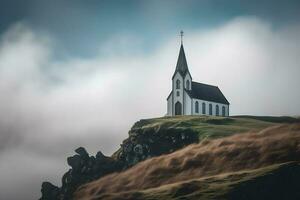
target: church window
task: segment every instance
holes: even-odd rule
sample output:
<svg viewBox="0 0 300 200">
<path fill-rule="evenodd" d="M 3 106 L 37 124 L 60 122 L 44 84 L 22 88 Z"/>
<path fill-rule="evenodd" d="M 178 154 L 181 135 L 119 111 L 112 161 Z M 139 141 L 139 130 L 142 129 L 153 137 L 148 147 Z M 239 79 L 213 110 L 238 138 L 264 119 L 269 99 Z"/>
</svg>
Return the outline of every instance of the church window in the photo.
<svg viewBox="0 0 300 200">
<path fill-rule="evenodd" d="M 225 117 L 225 106 L 222 106 L 222 116 Z"/>
<path fill-rule="evenodd" d="M 180 89 L 180 80 L 177 80 L 176 83 L 176 89 Z"/>
<path fill-rule="evenodd" d="M 190 87 L 190 81 L 188 79 L 186 82 L 186 89 L 188 89 L 189 91 Z"/>
<path fill-rule="evenodd" d="M 212 115 L 212 104 L 209 104 L 209 115 Z"/>
<path fill-rule="evenodd" d="M 202 106 L 202 114 L 206 114 L 206 105 L 203 101 Z"/>
<path fill-rule="evenodd" d="M 198 113 L 199 113 L 199 104 L 197 100 L 195 103 L 195 112 Z"/>
<path fill-rule="evenodd" d="M 220 106 L 216 105 L 216 116 L 219 116 L 219 107 Z"/>
<path fill-rule="evenodd" d="M 180 92 L 178 90 L 177 92 L 177 96 L 180 96 Z"/>
</svg>

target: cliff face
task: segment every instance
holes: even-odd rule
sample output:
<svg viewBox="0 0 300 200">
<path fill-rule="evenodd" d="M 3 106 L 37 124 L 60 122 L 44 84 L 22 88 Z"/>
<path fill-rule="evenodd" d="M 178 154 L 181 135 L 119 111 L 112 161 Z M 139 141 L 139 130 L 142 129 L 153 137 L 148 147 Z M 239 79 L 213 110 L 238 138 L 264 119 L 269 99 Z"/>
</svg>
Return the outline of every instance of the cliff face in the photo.
<svg viewBox="0 0 300 200">
<path fill-rule="evenodd" d="M 175 151 L 193 143 L 197 143 L 204 139 L 225 137 L 236 133 L 240 133 L 252 130 L 259 130 L 274 125 L 276 121 L 294 122 L 292 118 L 271 118 L 262 118 L 266 120 L 259 120 L 241 117 L 237 118 L 224 118 L 185 116 L 180 117 L 169 117 L 141 120 L 135 123 L 129 132 L 129 137 L 122 142 L 121 148 L 114 153 L 112 157 L 125 163 L 126 167 L 132 166 L 141 161 L 146 159 Z"/>
<path fill-rule="evenodd" d="M 254 134 L 262 134 L 266 140 L 273 139 L 274 145 L 267 144 L 275 147 L 281 136 L 272 134 L 277 129 L 285 132 L 300 120 L 294 118 L 262 117 L 258 118 L 240 117 L 232 118 L 183 116 L 181 117 L 169 117 L 141 120 L 134 124 L 129 133 L 129 137 L 123 141 L 120 148 L 110 157 L 105 156 L 99 151 L 96 156 L 91 156 L 82 148 L 78 148 L 75 155 L 68 158 L 68 165 L 72 168 L 62 177 L 62 184 L 60 188 L 45 181 L 42 186 L 42 199 L 72 199 L 75 191 L 80 187 L 76 194 L 76 199 L 89 199 L 93 198 L 106 199 L 126 199 L 147 199 L 148 190 L 171 194 L 178 194 L 173 197 L 158 195 L 154 199 L 178 199 L 181 193 L 190 194 L 190 189 L 201 193 L 201 189 L 191 183 L 183 184 L 182 181 L 188 181 L 193 178 L 201 178 L 229 172 L 236 170 L 253 169 L 264 167 L 268 165 L 285 162 L 298 159 L 298 153 L 294 146 L 277 146 L 277 150 L 273 149 L 267 156 L 262 149 L 265 145 L 259 142 L 259 137 L 247 134 L 250 130 Z M 267 128 L 268 135 L 260 130 L 283 123 L 293 123 L 289 128 L 278 126 L 270 132 Z M 258 146 L 252 146 L 252 151 L 246 148 L 248 143 L 231 141 L 247 141 Z M 256 162 L 257 155 L 270 161 Z M 172 190 L 160 188 L 168 188 L 171 183 L 175 185 Z M 247 167 L 250 163 L 257 163 L 256 167 Z M 231 137 L 227 137 L 239 133 L 245 133 Z M 237 162 L 245 164 L 237 167 Z M 300 131 L 296 126 L 294 132 Z M 238 140 L 242 134 L 245 137 Z M 255 152 L 253 148 L 261 150 Z M 290 148 L 289 154 L 285 152 Z M 293 158 L 291 153 L 296 153 Z M 232 150 L 228 154 L 228 148 Z M 249 152 L 247 154 L 239 152 Z M 220 151 L 213 150 L 218 148 Z"/>
<path fill-rule="evenodd" d="M 143 120 L 136 122 L 129 132 L 129 137 L 121 143 L 121 148 L 115 153 L 113 155 L 114 158 L 123 162 L 126 168 L 134 165 L 139 162 L 152 157 L 161 155 L 175 151 L 193 143 L 198 143 L 199 139 L 197 131 L 187 126 L 181 127 L 175 126 L 165 123 L 157 124 L 150 120 Z"/>
</svg>

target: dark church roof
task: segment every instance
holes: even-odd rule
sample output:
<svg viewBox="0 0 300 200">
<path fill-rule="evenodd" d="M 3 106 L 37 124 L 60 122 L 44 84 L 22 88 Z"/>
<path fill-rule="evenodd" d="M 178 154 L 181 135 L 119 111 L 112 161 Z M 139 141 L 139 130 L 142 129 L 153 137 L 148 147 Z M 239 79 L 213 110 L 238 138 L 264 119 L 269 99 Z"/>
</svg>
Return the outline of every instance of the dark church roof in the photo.
<svg viewBox="0 0 300 200">
<path fill-rule="evenodd" d="M 176 68 L 173 76 L 173 78 L 176 73 L 177 72 L 179 72 L 184 78 L 186 74 L 189 73 L 188 67 L 185 54 L 184 49 L 182 43 L 181 45 L 180 50 L 178 58 Z"/>
<path fill-rule="evenodd" d="M 198 99 L 215 102 L 229 105 L 229 103 L 219 88 L 216 86 L 204 84 L 202 83 L 192 82 L 192 90 L 186 90 L 186 91 L 192 99 L 193 98 Z"/>
</svg>

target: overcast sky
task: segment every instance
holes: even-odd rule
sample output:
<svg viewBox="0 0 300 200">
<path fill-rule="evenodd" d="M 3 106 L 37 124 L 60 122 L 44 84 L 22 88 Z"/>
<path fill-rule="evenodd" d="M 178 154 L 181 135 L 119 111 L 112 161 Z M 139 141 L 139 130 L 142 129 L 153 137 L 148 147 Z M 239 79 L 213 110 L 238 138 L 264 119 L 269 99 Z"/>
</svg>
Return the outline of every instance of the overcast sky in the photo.
<svg viewBox="0 0 300 200">
<path fill-rule="evenodd" d="M 142 118 L 159 117 L 166 113 L 166 100 L 171 88 L 171 78 L 175 69 L 180 43 L 179 32 L 182 28 L 185 32 L 184 45 L 190 71 L 195 81 L 216 85 L 221 89 L 231 104 L 231 115 L 243 114 L 260 115 L 300 115 L 300 65 L 300 5 L 299 1 L 223 1 L 219 0 L 185 1 L 102 1 L 91 0 L 53 1 L 35 0 L 22 1 L 0 0 L 0 7 L 0 199 L 12 200 L 19 199 L 37 199 L 40 195 L 40 186 L 43 181 L 48 180 L 60 186 L 60 178 L 67 169 L 66 157 L 72 155 L 76 147 L 83 146 L 92 154 L 100 150 L 109 156 L 117 149 L 134 122 Z"/>
</svg>

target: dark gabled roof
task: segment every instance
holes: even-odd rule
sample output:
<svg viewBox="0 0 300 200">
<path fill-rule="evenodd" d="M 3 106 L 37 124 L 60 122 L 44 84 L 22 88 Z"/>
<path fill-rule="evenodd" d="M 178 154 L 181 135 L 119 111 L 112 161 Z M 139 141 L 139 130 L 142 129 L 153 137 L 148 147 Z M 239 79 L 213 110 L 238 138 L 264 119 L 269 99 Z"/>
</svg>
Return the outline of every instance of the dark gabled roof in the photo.
<svg viewBox="0 0 300 200">
<path fill-rule="evenodd" d="M 229 103 L 219 88 L 216 86 L 209 85 L 201 83 L 193 82 L 192 83 L 192 90 L 186 90 L 186 91 L 192 99 L 193 98 L 198 99 L 215 102 L 229 105 Z"/>
<path fill-rule="evenodd" d="M 178 58 L 176 68 L 173 76 L 173 78 L 177 71 L 178 72 L 179 72 L 184 78 L 187 73 L 191 74 L 189 72 L 187 63 L 185 54 L 184 49 L 182 43 L 180 49 L 180 50 Z"/>
</svg>

